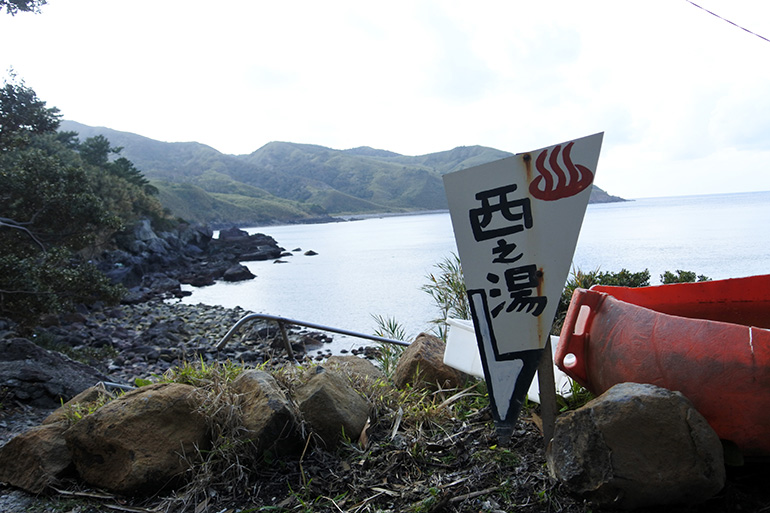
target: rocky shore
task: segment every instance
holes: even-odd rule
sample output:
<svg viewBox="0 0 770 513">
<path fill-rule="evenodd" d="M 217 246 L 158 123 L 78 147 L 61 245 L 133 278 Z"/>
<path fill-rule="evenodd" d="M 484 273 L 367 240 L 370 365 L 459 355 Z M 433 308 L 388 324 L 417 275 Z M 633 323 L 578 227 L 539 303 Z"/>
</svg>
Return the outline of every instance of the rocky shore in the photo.
<svg viewBox="0 0 770 513">
<path fill-rule="evenodd" d="M 268 361 L 279 364 L 287 359 L 285 343 L 277 325 L 266 321 L 253 322 L 246 326 L 220 351 L 215 346 L 235 323 L 249 312 L 239 308 L 183 304 L 177 299 L 189 293 L 182 291 L 181 284 L 205 286 L 217 280 L 254 278 L 240 261 L 276 259 L 287 253 L 273 238 L 263 234 L 253 234 L 234 228 L 222 230 L 216 239 L 206 226 L 181 225 L 173 231 L 156 233 L 146 220 L 118 239 L 118 247 L 104 253 L 96 263 L 105 274 L 128 291 L 120 305 L 79 305 L 76 312 L 45 316 L 35 328 L 23 330 L 8 320 L 0 319 L 0 343 L 4 344 L 0 357 L 0 405 L 0 441 L 5 441 L 24 428 L 30 415 L 35 419 L 35 409 L 47 410 L 59 406 L 61 396 L 71 396 L 79 386 L 87 387 L 100 380 L 122 387 L 133 387 L 138 379 L 146 380 L 186 363 L 199 362 L 232 361 L 253 367 Z M 330 353 L 323 345 L 332 340 L 328 334 L 288 326 L 287 332 L 295 357 L 299 361 L 321 359 Z M 16 423 L 13 413 L 22 413 Z"/>
</svg>

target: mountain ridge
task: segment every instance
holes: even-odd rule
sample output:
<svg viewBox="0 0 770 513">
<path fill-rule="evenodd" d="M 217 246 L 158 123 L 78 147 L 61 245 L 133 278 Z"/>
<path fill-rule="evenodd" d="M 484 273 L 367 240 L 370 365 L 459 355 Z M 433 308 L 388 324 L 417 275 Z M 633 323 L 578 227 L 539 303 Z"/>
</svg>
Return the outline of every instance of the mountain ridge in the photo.
<svg viewBox="0 0 770 513">
<path fill-rule="evenodd" d="M 272 141 L 248 154 L 230 156 L 199 142 L 162 142 L 144 136 L 103 127 L 93 127 L 65 119 L 59 130 L 77 132 L 81 140 L 99 135 L 108 139 L 113 147 L 122 147 L 121 155 L 132 161 L 159 190 L 162 203 L 177 215 L 191 221 L 205 222 L 217 225 L 244 225 L 324 221 L 343 214 L 400 213 L 427 210 L 443 210 L 448 208 L 443 186 L 443 174 L 512 156 L 509 152 L 481 146 L 461 146 L 445 151 L 416 156 L 409 156 L 367 146 L 338 150 L 314 144 Z M 623 201 L 594 186 L 590 202 Z"/>
</svg>

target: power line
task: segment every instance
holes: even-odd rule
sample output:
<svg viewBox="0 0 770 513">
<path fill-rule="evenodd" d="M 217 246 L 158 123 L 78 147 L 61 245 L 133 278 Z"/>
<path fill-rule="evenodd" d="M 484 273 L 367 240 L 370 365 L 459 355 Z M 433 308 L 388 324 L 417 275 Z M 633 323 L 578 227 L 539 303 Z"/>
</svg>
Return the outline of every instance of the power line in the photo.
<svg viewBox="0 0 770 513">
<path fill-rule="evenodd" d="M 716 17 L 738 28 L 758 37 L 766 42 L 770 42 L 770 39 L 767 38 L 750 30 L 735 23 L 695 3 L 690 0 L 684 0 L 692 5 L 699 8 Z"/>
</svg>

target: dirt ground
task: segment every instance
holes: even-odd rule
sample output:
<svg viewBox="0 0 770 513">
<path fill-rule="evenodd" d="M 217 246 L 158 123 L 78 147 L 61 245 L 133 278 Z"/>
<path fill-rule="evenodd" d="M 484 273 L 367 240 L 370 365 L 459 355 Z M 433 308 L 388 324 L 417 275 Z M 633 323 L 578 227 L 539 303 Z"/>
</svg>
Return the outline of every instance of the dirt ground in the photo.
<svg viewBox="0 0 770 513">
<path fill-rule="evenodd" d="M 550 477 L 546 466 L 543 439 L 537 427 L 537 408 L 524 411 L 508 447 L 499 447 L 488 407 L 467 411 L 463 419 L 431 415 L 422 417 L 382 407 L 363 437 L 332 453 L 311 445 L 297 458 L 245 462 L 240 469 L 214 468 L 186 489 L 151 498 L 120 497 L 97 490 L 85 489 L 73 482 L 62 482 L 58 490 L 46 496 L 34 497 L 0 484 L 0 510 L 6 513 L 47 512 L 87 513 L 107 511 L 225 513 L 268 512 L 449 512 L 592 512 L 603 511 L 582 498 L 572 495 Z M 719 494 L 700 505 L 668 507 L 637 511 L 692 512 L 770 512 L 770 470 L 767 463 L 757 462 L 728 470 L 728 483 Z M 0 412 L 0 444 L 41 421 L 49 412 L 23 407 L 9 407 Z"/>
</svg>

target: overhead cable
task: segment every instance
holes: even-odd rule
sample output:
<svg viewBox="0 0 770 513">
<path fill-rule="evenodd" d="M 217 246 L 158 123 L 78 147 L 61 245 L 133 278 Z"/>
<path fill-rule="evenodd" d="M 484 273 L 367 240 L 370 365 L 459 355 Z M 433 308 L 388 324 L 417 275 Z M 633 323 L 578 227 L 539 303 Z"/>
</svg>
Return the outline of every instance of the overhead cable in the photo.
<svg viewBox="0 0 770 513">
<path fill-rule="evenodd" d="M 770 39 L 767 38 L 733 22 L 689 0 L 684 0 L 692 5 L 699 8 L 716 17 L 738 28 L 758 37 L 765 41 L 770 42 Z"/>
</svg>

